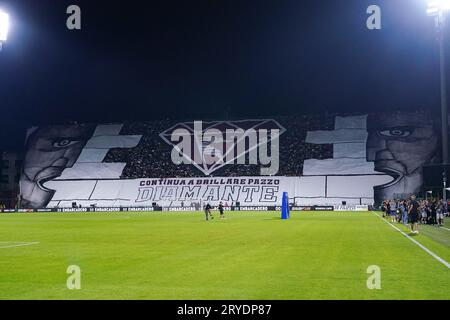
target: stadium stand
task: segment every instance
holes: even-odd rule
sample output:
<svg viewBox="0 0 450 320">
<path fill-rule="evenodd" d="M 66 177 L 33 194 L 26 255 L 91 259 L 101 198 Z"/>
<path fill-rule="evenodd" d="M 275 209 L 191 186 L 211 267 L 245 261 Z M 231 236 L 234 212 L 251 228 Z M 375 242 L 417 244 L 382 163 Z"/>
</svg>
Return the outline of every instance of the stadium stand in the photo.
<svg viewBox="0 0 450 320">
<path fill-rule="evenodd" d="M 172 158 L 175 143 L 171 139 L 177 130 L 184 130 L 194 142 L 193 121 L 174 121 L 170 120 L 108 124 L 70 124 L 29 129 L 23 173 L 21 179 L 22 207 L 38 208 L 45 207 L 70 207 L 74 201 L 83 206 L 148 206 L 156 203 L 167 206 L 212 201 L 240 202 L 246 205 L 279 205 L 282 191 L 289 192 L 293 205 L 372 205 L 399 194 L 405 195 L 420 192 L 422 187 L 422 167 L 426 164 L 439 163 L 439 123 L 427 112 L 385 113 L 342 115 L 308 115 L 262 119 L 250 119 L 203 121 L 203 130 L 214 128 L 222 135 L 231 128 L 255 129 L 258 133 L 279 131 L 279 162 L 274 173 L 269 173 L 270 179 L 263 179 L 263 169 L 268 166 L 262 162 L 260 153 L 254 162 L 249 161 L 250 146 L 246 145 L 241 154 L 245 154 L 245 163 L 219 163 L 224 158 L 210 142 L 194 145 L 192 150 L 200 149 L 204 158 L 207 150 L 213 150 L 216 157 L 212 164 L 196 160 L 189 163 L 177 163 Z M 179 195 L 188 192 L 183 187 L 183 183 L 202 186 L 195 197 L 187 200 Z M 274 141 L 270 140 L 267 148 L 271 156 L 276 150 Z M 262 136 L 258 136 L 255 149 L 261 150 Z M 405 157 L 405 153 L 411 153 L 412 157 Z M 252 185 L 257 184 L 253 191 Z"/>
</svg>

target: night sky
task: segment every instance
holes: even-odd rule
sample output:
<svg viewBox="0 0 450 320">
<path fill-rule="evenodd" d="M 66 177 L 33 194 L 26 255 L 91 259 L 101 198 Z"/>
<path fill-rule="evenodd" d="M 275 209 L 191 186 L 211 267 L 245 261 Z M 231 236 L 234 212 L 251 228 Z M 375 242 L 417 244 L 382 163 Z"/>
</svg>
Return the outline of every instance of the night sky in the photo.
<svg viewBox="0 0 450 320">
<path fill-rule="evenodd" d="M 321 0 L 193 0 L 189 1 L 37 0 L 0 0 L 0 7 L 9 12 L 12 25 L 8 41 L 0 55 L 0 107 L 1 113 L 0 150 L 17 150 L 22 147 L 26 128 L 33 125 L 60 123 L 75 120 L 82 122 L 116 122 L 128 120 L 225 118 L 227 112 L 233 117 L 250 117 L 325 112 L 363 112 L 385 110 L 429 109 L 434 112 L 439 110 L 439 57 L 433 19 L 426 15 L 426 0 Z M 69 31 L 66 27 L 66 7 L 75 3 L 82 8 L 82 31 Z M 369 31 L 366 27 L 366 8 L 372 4 L 380 5 L 382 10 L 382 30 Z"/>
</svg>

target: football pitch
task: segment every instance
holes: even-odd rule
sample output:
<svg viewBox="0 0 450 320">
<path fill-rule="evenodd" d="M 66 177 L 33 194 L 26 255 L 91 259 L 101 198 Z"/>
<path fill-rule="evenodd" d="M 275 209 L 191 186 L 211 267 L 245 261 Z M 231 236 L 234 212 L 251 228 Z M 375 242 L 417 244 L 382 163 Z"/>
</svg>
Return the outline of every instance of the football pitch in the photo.
<svg viewBox="0 0 450 320">
<path fill-rule="evenodd" d="M 409 238 L 394 228 L 374 212 L 292 212 L 290 220 L 282 221 L 278 212 L 226 212 L 226 219 L 220 220 L 216 212 L 214 221 L 205 222 L 203 213 L 175 213 L 153 212 L 139 213 L 120 212 L 116 213 L 84 213 L 0 214 L 0 299 L 257 299 L 450 299 L 450 228 L 448 220 L 444 229 L 421 225 L 421 233 Z M 66 285 L 68 277 L 67 267 L 77 265 L 81 272 L 81 290 L 69 290 Z M 379 266 L 381 273 L 381 289 L 368 289 L 367 280 L 372 274 L 367 272 L 368 266 Z M 397 228 L 408 233 L 404 225 L 394 224 Z"/>
</svg>

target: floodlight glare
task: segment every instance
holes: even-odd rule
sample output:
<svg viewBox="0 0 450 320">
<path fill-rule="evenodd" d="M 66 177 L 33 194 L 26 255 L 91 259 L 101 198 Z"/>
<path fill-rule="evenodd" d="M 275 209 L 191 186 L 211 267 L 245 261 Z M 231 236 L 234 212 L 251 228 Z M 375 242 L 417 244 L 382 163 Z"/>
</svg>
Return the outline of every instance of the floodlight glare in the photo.
<svg viewBox="0 0 450 320">
<path fill-rule="evenodd" d="M 7 39 L 9 27 L 9 15 L 6 13 L 0 10 L 0 42 L 8 40 Z"/>
<path fill-rule="evenodd" d="M 437 15 L 442 12 L 450 11 L 450 0 L 431 0 L 428 3 L 427 15 L 433 16 Z"/>
</svg>

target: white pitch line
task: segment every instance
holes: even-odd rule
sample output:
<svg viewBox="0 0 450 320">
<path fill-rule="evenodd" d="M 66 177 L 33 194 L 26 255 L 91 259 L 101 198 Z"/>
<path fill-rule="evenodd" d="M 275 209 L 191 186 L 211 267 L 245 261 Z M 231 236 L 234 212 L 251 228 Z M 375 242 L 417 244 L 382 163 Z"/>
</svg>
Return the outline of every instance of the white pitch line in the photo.
<svg viewBox="0 0 450 320">
<path fill-rule="evenodd" d="M 450 231 L 450 229 L 442 226 L 438 227 L 441 228 L 442 228 L 446 230 Z"/>
<path fill-rule="evenodd" d="M 28 246 L 32 245 L 39 244 L 39 242 L 29 242 L 27 243 L 21 243 L 14 245 L 0 246 L 0 249 L 9 248 L 17 247 Z M 10 243 L 12 243 L 11 241 Z"/>
<path fill-rule="evenodd" d="M 397 227 L 391 223 L 382 218 L 381 216 L 374 212 L 373 213 L 396 230 L 400 232 L 403 235 L 429 254 L 434 258 L 443 264 L 448 268 L 450 269 L 450 263 L 449 263 L 442 258 L 437 255 L 414 239 L 412 238 L 404 232 Z"/>
</svg>

